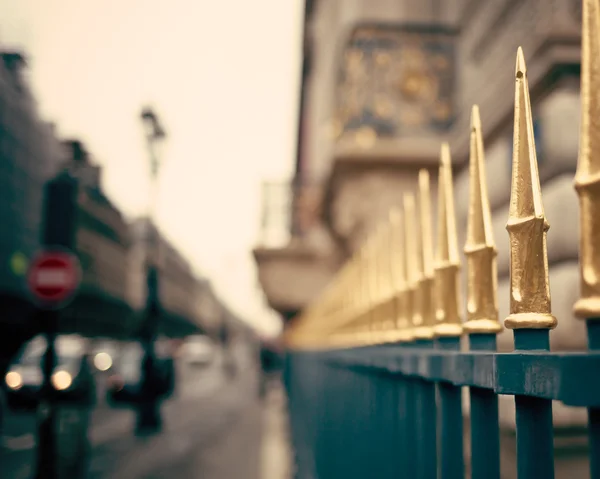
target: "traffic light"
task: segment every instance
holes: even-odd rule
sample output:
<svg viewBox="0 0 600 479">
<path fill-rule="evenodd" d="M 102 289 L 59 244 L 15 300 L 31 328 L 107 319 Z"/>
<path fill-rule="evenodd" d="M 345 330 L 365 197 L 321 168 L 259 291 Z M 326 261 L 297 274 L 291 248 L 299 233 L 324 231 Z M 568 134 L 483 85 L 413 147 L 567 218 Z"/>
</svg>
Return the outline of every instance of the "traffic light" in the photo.
<svg viewBox="0 0 600 479">
<path fill-rule="evenodd" d="M 58 246 L 73 250 L 75 247 L 77 224 L 77 211 L 78 181 L 67 172 L 63 172 L 50 181 L 45 185 L 44 198 L 44 209 L 42 235 L 42 244 L 46 246 Z"/>
</svg>

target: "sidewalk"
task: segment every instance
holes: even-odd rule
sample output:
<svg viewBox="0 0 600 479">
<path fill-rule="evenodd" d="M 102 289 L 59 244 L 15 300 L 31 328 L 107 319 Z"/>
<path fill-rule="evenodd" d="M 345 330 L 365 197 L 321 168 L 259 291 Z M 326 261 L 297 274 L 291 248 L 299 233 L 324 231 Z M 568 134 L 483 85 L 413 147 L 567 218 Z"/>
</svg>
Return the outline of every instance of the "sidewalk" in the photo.
<svg viewBox="0 0 600 479">
<path fill-rule="evenodd" d="M 267 394 L 263 411 L 263 438 L 261 454 L 261 475 L 260 479 L 291 479 L 291 453 L 289 443 L 289 430 L 287 412 L 287 407 L 285 394 L 282 386 L 278 384 L 271 387 Z"/>
</svg>

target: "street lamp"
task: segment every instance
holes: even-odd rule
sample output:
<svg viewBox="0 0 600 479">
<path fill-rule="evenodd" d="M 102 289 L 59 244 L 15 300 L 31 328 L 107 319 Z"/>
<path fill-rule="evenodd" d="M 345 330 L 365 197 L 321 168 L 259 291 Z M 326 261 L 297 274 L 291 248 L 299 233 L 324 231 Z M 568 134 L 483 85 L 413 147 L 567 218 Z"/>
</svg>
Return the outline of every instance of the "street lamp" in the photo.
<svg viewBox="0 0 600 479">
<path fill-rule="evenodd" d="M 141 119 L 145 128 L 145 137 L 149 154 L 151 179 L 150 204 L 148 215 L 148 237 L 147 272 L 147 295 L 146 308 L 141 340 L 144 351 L 144 356 L 142 376 L 144 379 L 141 393 L 143 397 L 140 405 L 137 428 L 139 431 L 147 429 L 158 430 L 161 422 L 160 411 L 157 401 L 150 390 L 150 377 L 156 374 L 157 363 L 154 351 L 154 345 L 158 332 L 160 313 L 159 276 L 159 268 L 157 264 L 157 258 L 159 258 L 160 240 L 158 236 L 158 229 L 154 226 L 156 209 L 158 178 L 160 159 L 157 149 L 166 137 L 165 131 L 160 123 L 156 114 L 151 108 L 143 108 L 141 114 Z"/>
<path fill-rule="evenodd" d="M 166 138 L 166 134 L 155 112 L 151 108 L 147 107 L 142 109 L 141 118 L 144 124 L 146 133 L 146 139 L 149 151 L 151 164 L 151 174 L 153 181 L 157 179 L 159 164 L 159 159 L 156 150 L 156 145 Z"/>
<path fill-rule="evenodd" d="M 141 113 L 141 117 L 145 130 L 145 137 L 147 145 L 150 163 L 150 178 L 151 182 L 150 201 L 148 215 L 148 223 L 147 238 L 149 254 L 147 254 L 147 280 L 148 286 L 146 331 L 150 339 L 155 337 L 156 333 L 159 310 L 158 273 L 157 259 L 160 258 L 160 240 L 155 223 L 156 206 L 158 194 L 158 177 L 160 162 L 158 148 L 166 138 L 166 134 L 155 112 L 150 107 L 144 107 Z"/>
</svg>

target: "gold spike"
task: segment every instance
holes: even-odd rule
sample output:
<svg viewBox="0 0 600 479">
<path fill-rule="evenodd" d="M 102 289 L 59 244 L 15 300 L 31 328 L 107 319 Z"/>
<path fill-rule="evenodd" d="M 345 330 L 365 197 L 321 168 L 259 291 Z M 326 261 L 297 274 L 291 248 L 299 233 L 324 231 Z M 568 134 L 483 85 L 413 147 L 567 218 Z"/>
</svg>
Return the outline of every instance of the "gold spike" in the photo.
<svg viewBox="0 0 600 479">
<path fill-rule="evenodd" d="M 369 300 L 368 279 L 365 267 L 364 248 L 364 244 L 354 253 L 355 273 L 354 288 L 356 289 L 355 298 L 356 304 L 355 313 L 349 322 L 348 327 L 348 335 L 353 337 L 355 342 L 359 342 L 361 339 L 360 325 L 365 325 L 369 307 Z"/>
<path fill-rule="evenodd" d="M 420 308 L 420 304 L 417 302 L 419 297 L 418 292 L 419 287 L 418 282 L 419 278 L 418 263 L 418 243 L 416 240 L 416 222 L 415 201 L 413 193 L 404 193 L 404 250 L 405 268 L 406 288 L 405 299 L 406 303 L 405 308 L 406 314 L 409 321 L 409 332 L 412 339 L 414 331 L 415 319 L 417 322 L 418 327 L 421 321 Z"/>
<path fill-rule="evenodd" d="M 394 281 L 392 266 L 393 260 L 393 236 L 391 219 L 388 215 L 388 221 L 382 224 L 380 253 L 381 269 L 384 275 L 382 298 L 384 305 L 384 318 L 385 318 L 383 338 L 383 342 L 392 342 L 396 341 L 396 309 Z"/>
<path fill-rule="evenodd" d="M 363 313 L 355 325 L 358 339 L 361 343 L 367 343 L 371 335 L 371 326 L 373 302 L 372 291 L 372 281 L 370 273 L 371 268 L 370 267 L 368 253 L 368 237 L 360 249 L 361 277 L 362 287 L 364 294 L 364 308 Z"/>
<path fill-rule="evenodd" d="M 433 303 L 433 293 L 434 279 L 431 216 L 430 181 L 429 173 L 425 168 L 419 171 L 418 179 L 419 183 L 419 205 L 420 227 L 418 228 L 419 234 L 417 239 L 420 244 L 419 251 L 421 255 L 420 268 L 420 276 L 418 282 L 419 293 L 417 297 L 420 302 L 419 308 L 421 324 L 415 328 L 414 333 L 415 338 L 420 339 L 432 339 L 434 335 L 433 327 L 435 326 L 435 307 Z"/>
<path fill-rule="evenodd" d="M 373 234 L 367 238 L 362 250 L 364 266 L 364 273 L 366 280 L 366 289 L 368 297 L 368 308 L 364 319 L 364 323 L 360 328 L 363 332 L 363 340 L 365 344 L 372 342 L 377 320 L 377 313 L 376 309 L 377 303 L 377 282 L 374 258 L 372 254 L 373 250 Z"/>
<path fill-rule="evenodd" d="M 517 55 L 514 118 L 514 126 L 512 180 L 508 222 L 506 227 L 510 238 L 510 315 L 504 320 L 505 327 L 512 329 L 550 329 L 556 327 L 557 321 L 551 312 L 546 236 L 549 226 L 544 213 L 535 147 L 531 109 L 525 62 L 522 49 L 519 47 Z"/>
<path fill-rule="evenodd" d="M 382 316 L 382 299 L 381 295 L 382 287 L 382 274 L 379 256 L 379 247 L 381 232 L 379 224 L 370 237 L 367 244 L 368 249 L 369 263 L 371 282 L 371 296 L 373 299 L 371 326 L 372 333 L 371 342 L 376 343 L 381 341 L 382 331 L 382 324 L 384 320 Z"/>
<path fill-rule="evenodd" d="M 391 286 L 389 256 L 389 241 L 387 224 L 383 221 L 379 224 L 377 236 L 377 258 L 379 274 L 379 288 L 380 314 L 381 342 L 389 342 L 389 333 L 392 328 L 390 322 L 393 321 L 393 317 L 390 313 L 390 290 Z"/>
<path fill-rule="evenodd" d="M 473 105 L 471 117 L 470 148 L 470 196 L 467 229 L 467 238 L 464 250 L 467 261 L 468 278 L 467 289 L 467 320 L 463 326 L 464 330 L 470 334 L 498 333 L 503 329 L 498 319 L 497 286 L 497 252 L 493 236 L 491 215 L 487 187 L 482 130 L 478 105 Z"/>
<path fill-rule="evenodd" d="M 598 0 L 584 0 L 582 16 L 581 109 L 580 148 L 575 183 L 575 188 L 579 197 L 580 213 L 580 282 L 581 296 L 574 306 L 574 314 L 580 319 L 600 318 L 600 157 L 600 126 L 597 121 L 600 116 L 600 100 L 597 95 L 600 85 L 600 4 Z"/>
<path fill-rule="evenodd" d="M 395 332 L 393 336 L 393 340 L 403 342 L 411 341 L 413 339 L 410 327 L 412 319 L 412 307 L 410 303 L 411 295 L 407 285 L 406 272 L 405 249 L 405 244 L 403 222 L 403 217 L 400 209 L 392 209 L 389 214 L 390 218 L 390 235 L 392 256 L 391 261 L 393 281 L 393 287 L 395 294 Z"/>
<path fill-rule="evenodd" d="M 436 254 L 435 277 L 435 289 L 437 302 L 435 335 L 445 337 L 456 337 L 461 335 L 463 329 L 460 314 L 460 263 L 458 251 L 452 177 L 452 171 L 449 145 L 444 142 L 441 146 L 441 154 L 438 184 L 438 241 Z"/>
</svg>

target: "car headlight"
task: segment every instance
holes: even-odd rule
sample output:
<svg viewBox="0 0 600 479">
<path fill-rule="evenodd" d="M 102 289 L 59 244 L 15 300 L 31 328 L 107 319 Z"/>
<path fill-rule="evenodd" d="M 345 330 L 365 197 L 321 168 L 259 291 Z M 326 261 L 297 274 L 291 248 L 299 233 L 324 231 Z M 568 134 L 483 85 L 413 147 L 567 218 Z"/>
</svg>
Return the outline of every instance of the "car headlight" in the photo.
<svg viewBox="0 0 600 479">
<path fill-rule="evenodd" d="M 94 360 L 94 366 L 100 371 L 106 371 L 112 367 L 113 362 L 111 357 L 108 353 L 104 352 L 100 352 L 95 355 Z"/>
<path fill-rule="evenodd" d="M 51 380 L 52 384 L 55 389 L 60 391 L 68 389 L 72 383 L 72 378 L 71 374 L 66 371 L 62 370 L 56 372 L 52 375 Z"/>
<path fill-rule="evenodd" d="M 7 373 L 5 377 L 5 381 L 8 387 L 13 390 L 17 390 L 21 388 L 23 384 L 23 382 L 21 374 L 15 371 L 11 371 Z"/>
</svg>

